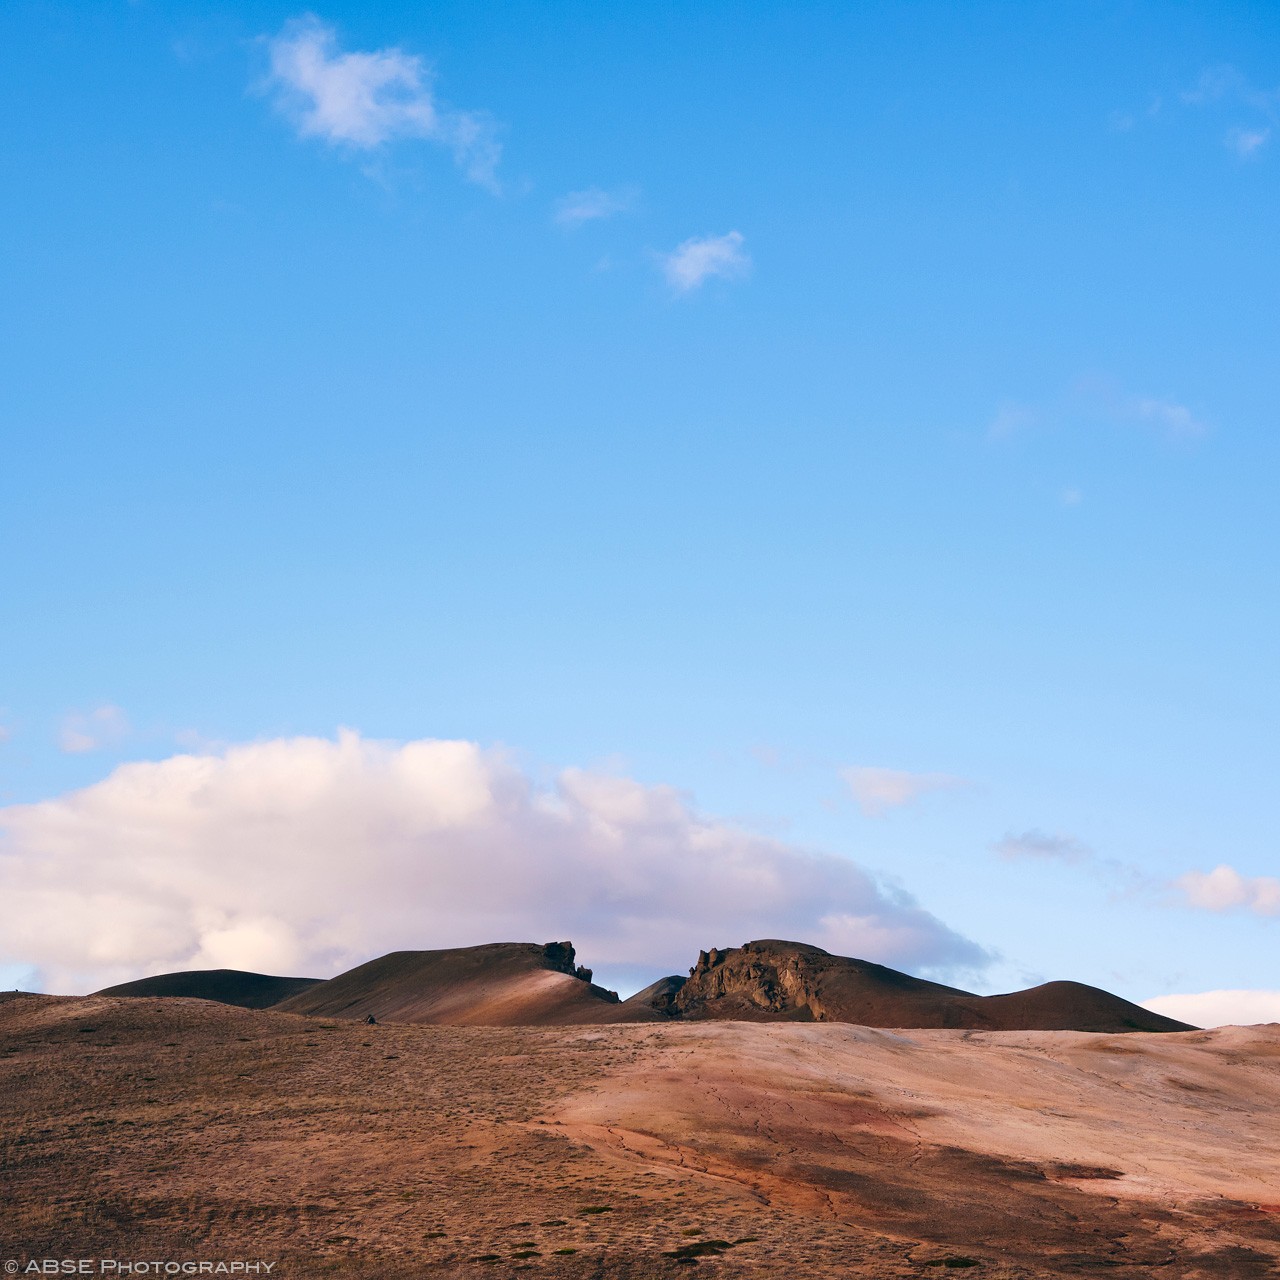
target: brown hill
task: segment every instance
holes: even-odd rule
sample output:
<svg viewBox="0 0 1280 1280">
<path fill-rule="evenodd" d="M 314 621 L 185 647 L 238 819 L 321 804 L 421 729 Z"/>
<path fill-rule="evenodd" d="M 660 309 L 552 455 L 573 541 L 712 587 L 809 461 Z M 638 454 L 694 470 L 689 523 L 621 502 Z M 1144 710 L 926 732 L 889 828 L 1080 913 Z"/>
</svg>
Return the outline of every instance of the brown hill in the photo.
<svg viewBox="0 0 1280 1280">
<path fill-rule="evenodd" d="M 702 951 L 688 978 L 665 977 L 625 1001 L 591 981 L 591 970 L 576 965 L 572 943 L 502 943 L 442 950 L 393 952 L 327 980 L 276 977 L 228 969 L 165 974 L 104 989 L 99 995 L 199 998 L 254 1009 L 273 1007 L 293 1013 L 349 1019 L 482 1026 L 557 1025 L 677 1021 L 834 1022 L 876 1027 L 1117 1032 L 1190 1030 L 1186 1024 L 1155 1014 L 1106 991 L 1076 982 L 1059 981 L 1008 994 L 984 996 L 918 978 L 875 963 L 833 955 L 810 944 L 764 939 L 735 948 Z"/>
<path fill-rule="evenodd" d="M 983 996 L 916 978 L 877 964 L 830 954 L 817 947 L 780 940 L 761 940 L 735 948 L 702 952 L 687 981 L 666 980 L 641 994 L 655 1011 L 680 1020 L 829 1021 L 888 1028 L 947 1028 L 993 1030 L 1069 1030 L 1099 1032 L 1191 1030 L 1189 1025 L 1158 1015 L 1100 989 L 1074 982 L 1055 982 L 1005 995 Z"/>
<path fill-rule="evenodd" d="M 331 1017 L 415 1023 L 486 1026 L 551 1025 L 656 1019 L 661 1015 L 647 1006 L 635 1010 L 635 1017 L 625 1017 L 617 994 L 591 983 L 591 970 L 574 966 L 575 952 L 570 942 L 544 944 L 504 943 L 442 950 L 393 952 L 320 983 L 278 1005 L 282 1011 Z"/>
<path fill-rule="evenodd" d="M 204 999 L 245 1008 L 258 1009 L 270 1007 L 319 983 L 321 979 L 274 976 L 230 969 L 200 970 L 157 975 L 103 989 L 96 995 L 135 997 L 171 997 Z"/>
<path fill-rule="evenodd" d="M 1163 1035 L 875 1029 L 839 1023 L 698 1021 L 637 1025 L 538 1027 L 365 1026 L 193 1000 L 6 994 L 0 1001 L 0 1175 L 6 1243 L 15 1259 L 60 1258 L 69 1238 L 97 1258 L 277 1258 L 272 1276 L 353 1280 L 482 1280 L 532 1264 L 536 1280 L 670 1280 L 691 1275 L 758 1280 L 924 1280 L 956 1274 L 1007 1280 L 1270 1280 L 1280 1276 L 1280 1144 L 1266 1138 L 1280 1112 L 1280 1026 Z"/>
</svg>

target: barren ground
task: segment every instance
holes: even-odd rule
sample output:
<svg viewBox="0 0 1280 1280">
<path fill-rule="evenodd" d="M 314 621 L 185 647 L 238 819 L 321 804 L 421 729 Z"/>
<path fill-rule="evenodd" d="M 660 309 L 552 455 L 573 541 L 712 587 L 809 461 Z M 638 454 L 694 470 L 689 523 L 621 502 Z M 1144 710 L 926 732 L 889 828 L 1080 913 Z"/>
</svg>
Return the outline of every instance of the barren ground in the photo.
<svg viewBox="0 0 1280 1280">
<path fill-rule="evenodd" d="M 4 1258 L 271 1259 L 278 1277 L 486 1277 L 526 1267 L 549 1277 L 743 1276 L 748 1277 L 1096 1276 L 1247 1279 L 1280 1275 L 1280 1026 L 1162 1035 L 872 1030 L 844 1025 L 715 1023 L 544 1028 L 373 1026 L 179 1000 L 10 996 L 0 1002 L 0 1252 Z"/>
</svg>

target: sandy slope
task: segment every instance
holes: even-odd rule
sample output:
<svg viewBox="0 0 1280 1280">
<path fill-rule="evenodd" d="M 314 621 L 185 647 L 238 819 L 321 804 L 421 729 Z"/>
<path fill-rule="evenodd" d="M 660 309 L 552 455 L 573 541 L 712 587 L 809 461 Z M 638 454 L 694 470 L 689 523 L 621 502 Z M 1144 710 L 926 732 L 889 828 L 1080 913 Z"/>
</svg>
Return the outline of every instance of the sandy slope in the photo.
<svg viewBox="0 0 1280 1280">
<path fill-rule="evenodd" d="M 704 1274 L 749 1277 L 899 1277 L 965 1273 L 988 1277 L 1118 1276 L 1249 1279 L 1280 1274 L 1280 1154 L 1273 1136 L 1280 1107 L 1280 1027 L 1115 1037 L 1078 1033 L 886 1032 L 836 1024 L 699 1023 L 543 1028 L 358 1024 L 186 1000 L 12 997 L 0 1001 L 0 1232 L 12 1257 L 105 1255 L 277 1258 L 283 1276 L 431 1277 L 506 1274 L 522 1267 L 564 1278 L 680 1275 L 696 1261 Z"/>
<path fill-rule="evenodd" d="M 661 1046 L 652 1043 L 643 1071 L 623 1070 L 555 1110 L 570 1132 L 633 1163 L 692 1163 L 753 1187 L 765 1197 L 894 1231 L 927 1235 L 940 1216 L 949 1218 L 951 1238 L 978 1249 L 985 1235 L 1036 1239 L 1047 1253 L 1074 1253 L 1082 1240 L 1081 1220 L 1136 1215 L 1124 1247 L 1109 1239 L 1103 1252 L 1119 1261 L 1141 1240 L 1140 1253 L 1184 1239 L 1224 1240 L 1224 1221 L 1247 1223 L 1278 1252 L 1280 1199 L 1280 1026 L 1162 1035 L 1104 1036 L 1073 1032 L 967 1033 L 940 1031 L 891 1032 L 847 1026 L 760 1026 L 730 1023 L 670 1030 Z"/>
<path fill-rule="evenodd" d="M 573 944 L 498 943 L 464 948 L 393 952 L 319 983 L 277 1005 L 283 1011 L 340 1018 L 459 1025 L 556 1025 L 579 1022 L 614 1020 L 620 1007 L 617 996 L 575 975 Z"/>
</svg>

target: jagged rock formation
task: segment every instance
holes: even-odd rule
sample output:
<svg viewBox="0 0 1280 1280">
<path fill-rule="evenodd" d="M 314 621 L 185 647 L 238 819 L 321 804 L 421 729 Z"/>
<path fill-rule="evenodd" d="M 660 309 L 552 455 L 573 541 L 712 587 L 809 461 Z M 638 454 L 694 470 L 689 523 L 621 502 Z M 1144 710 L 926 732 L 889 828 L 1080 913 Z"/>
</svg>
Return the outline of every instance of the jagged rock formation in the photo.
<svg viewBox="0 0 1280 1280">
<path fill-rule="evenodd" d="M 697 1015 L 712 1002 L 728 1002 L 720 1007 L 799 1020 L 825 1020 L 826 1012 L 820 992 L 822 968 L 819 949 L 784 943 L 774 944 L 757 942 L 735 949 L 701 951 L 687 981 L 672 995 L 671 1010 L 678 1016 Z"/>
</svg>

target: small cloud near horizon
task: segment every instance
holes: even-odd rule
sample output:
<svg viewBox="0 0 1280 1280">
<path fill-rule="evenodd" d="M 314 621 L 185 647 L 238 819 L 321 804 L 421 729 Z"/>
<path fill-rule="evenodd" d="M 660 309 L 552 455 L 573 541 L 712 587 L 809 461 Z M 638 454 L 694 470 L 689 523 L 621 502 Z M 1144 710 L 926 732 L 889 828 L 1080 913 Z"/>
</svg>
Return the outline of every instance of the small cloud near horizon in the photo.
<svg viewBox="0 0 1280 1280">
<path fill-rule="evenodd" d="M 594 187 L 585 190 L 569 193 L 556 202 L 553 219 L 557 225 L 570 229 L 575 229 L 587 222 L 604 219 L 629 210 L 634 206 L 636 198 L 635 190 L 608 191 Z"/>
<path fill-rule="evenodd" d="M 671 288 L 681 294 L 693 291 L 710 279 L 738 280 L 746 277 L 752 269 L 752 259 L 744 249 L 745 237 L 735 230 L 721 236 L 694 237 L 684 241 L 671 253 L 658 255 L 663 272 Z"/>
<path fill-rule="evenodd" d="M 277 35 L 266 40 L 271 69 L 263 86 L 272 93 L 276 109 L 292 123 L 301 138 L 319 138 L 328 144 L 356 151 L 372 151 L 400 138 L 431 141 L 452 151 L 456 162 L 471 180 L 496 191 L 496 169 L 501 152 L 492 120 L 484 113 L 449 109 L 438 104 L 433 92 L 430 69 L 419 56 L 409 54 L 394 46 L 372 51 L 343 52 L 339 49 L 335 27 L 310 14 L 289 20 Z"/>
<path fill-rule="evenodd" d="M 880 767 L 852 766 L 841 770 L 840 775 L 848 787 L 861 813 L 866 817 L 881 818 L 892 810 L 908 806 L 926 795 L 937 792 L 967 788 L 972 784 L 968 780 L 945 773 L 919 773 Z"/>
<path fill-rule="evenodd" d="M 58 741 L 60 750 L 67 754 L 84 754 L 117 745 L 127 737 L 130 731 L 130 725 L 124 712 L 117 706 L 105 704 L 87 713 L 72 712 L 64 718 L 59 734 Z"/>
<path fill-rule="evenodd" d="M 1196 909 L 1218 913 L 1239 910 L 1262 916 L 1280 916 L 1280 879 L 1269 876 L 1245 877 L 1228 864 L 1221 864 L 1208 873 L 1193 871 L 1178 878 L 1173 885 L 1183 896 L 1186 905 Z"/>
</svg>

